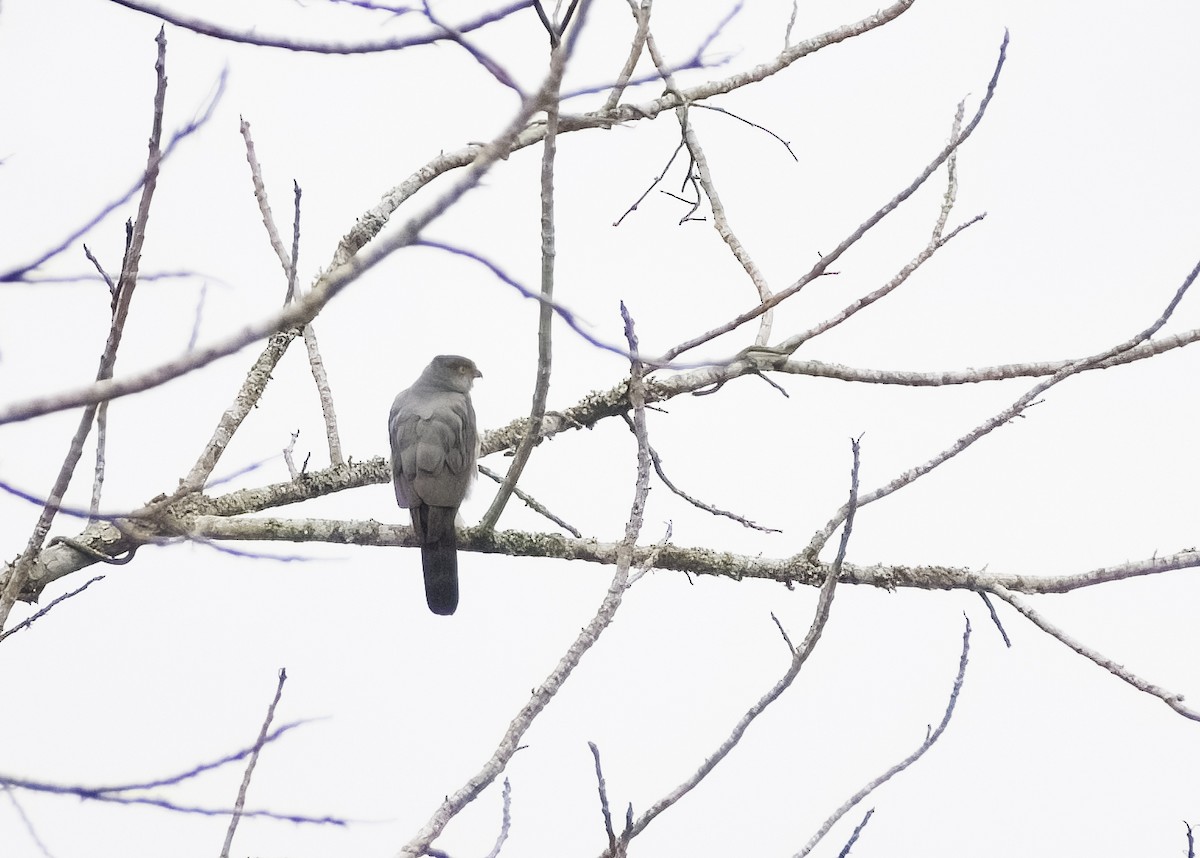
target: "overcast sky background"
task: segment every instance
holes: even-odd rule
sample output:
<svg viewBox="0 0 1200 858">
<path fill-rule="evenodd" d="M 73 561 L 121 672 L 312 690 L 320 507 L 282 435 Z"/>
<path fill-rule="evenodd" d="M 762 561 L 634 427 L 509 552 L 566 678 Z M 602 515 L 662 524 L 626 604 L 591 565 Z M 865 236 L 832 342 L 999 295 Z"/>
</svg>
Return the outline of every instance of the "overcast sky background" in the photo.
<svg viewBox="0 0 1200 858">
<path fill-rule="evenodd" d="M 958 99 L 976 109 L 1007 26 L 1013 41 L 993 106 L 959 157 L 960 194 L 951 225 L 988 212 L 890 298 L 799 350 L 797 357 L 884 369 L 939 370 L 1087 356 L 1128 338 L 1154 320 L 1200 256 L 1197 11 L 1191 3 L 919 2 L 892 25 L 808 57 L 771 79 L 713 101 L 790 141 L 798 162 L 770 136 L 715 112 L 691 111 L 733 226 L 776 290 L 789 284 L 913 178 L 945 143 Z M 43 603 L 101 572 L 107 579 L 0 646 L 0 774 L 87 785 L 153 779 L 252 743 L 283 666 L 289 674 L 277 720 L 316 719 L 263 752 L 246 806 L 357 820 L 345 829 L 243 820 L 233 854 L 259 856 L 392 855 L 483 764 L 511 719 L 598 606 L 613 570 L 581 563 L 462 554 L 462 606 L 449 621 L 427 613 L 413 550 L 277 544 L 248 547 L 306 562 L 236 558 L 196 544 L 144 549 L 129 566 L 87 570 L 47 588 Z M 1200 729 L 999 607 L 1014 647 L 1007 650 L 974 593 L 839 589 L 825 636 L 797 681 L 703 785 L 634 841 L 633 853 L 792 855 L 855 789 L 912 751 L 941 717 L 958 662 L 964 611 L 974 625 L 970 665 L 955 719 L 935 749 L 848 816 L 814 854 L 835 856 L 866 807 L 877 808 L 853 855 L 1184 855 L 1184 820 L 1199 821 Z M 249 120 L 280 230 L 289 231 L 293 178 L 304 188 L 299 282 L 311 283 L 357 217 L 436 154 L 495 136 L 519 105 L 456 45 L 340 58 L 221 43 L 169 26 L 167 129 L 185 124 L 229 75 L 212 119 L 163 166 L 141 270 L 195 272 L 138 286 L 116 374 L 153 367 L 186 348 L 203 287 L 199 342 L 213 341 L 277 310 L 286 285 L 253 199 L 238 118 Z M 959 565 L 1001 573 L 1067 574 L 1196 546 L 1200 351 L 1195 346 L 1056 386 L 1038 406 L 924 479 L 860 513 L 849 550 L 852 563 Z M 788 665 L 772 611 L 797 641 L 811 621 L 815 591 L 655 572 L 632 588 L 615 622 L 532 729 L 509 767 L 513 822 L 506 855 L 600 854 L 605 844 L 588 741 L 599 744 L 613 807 L 640 812 L 686 777 Z M 695 511 L 655 483 L 641 542 L 659 540 L 670 520 L 675 543 L 780 558 L 798 552 L 846 498 L 850 437 L 863 434 L 862 487 L 872 489 L 928 458 L 1027 390 L 1029 380 L 954 388 L 884 388 L 784 375 L 785 397 L 753 377 L 709 397 L 679 397 L 648 416 L 650 436 L 676 483 L 707 501 L 784 531 L 768 536 Z M 4 0 L 0 15 L 0 268 L 27 261 L 125 191 L 144 168 L 158 21 L 102 0 Z M 685 207 L 656 191 L 618 229 L 611 226 L 662 169 L 680 133 L 672 115 L 559 139 L 557 297 L 605 341 L 620 342 L 619 299 L 632 310 L 645 353 L 658 353 L 753 306 L 752 286 L 708 222 L 677 225 Z M 484 371 L 473 398 L 484 429 L 526 415 L 534 378 L 536 307 L 465 259 L 410 248 L 363 276 L 316 319 L 347 454 L 358 460 L 385 454 L 387 407 L 436 352 L 467 353 Z M 1063 628 L 1151 681 L 1200 700 L 1197 576 L 1184 571 L 1030 600 Z M 128 510 L 177 486 L 260 350 L 256 344 L 199 372 L 111 405 L 104 510 Z M 107 334 L 109 297 L 102 283 L 0 286 L 0 403 L 88 383 Z M 227 821 L 19 792 L 15 797 L 55 858 L 218 854 Z M 590 537 L 619 540 L 631 502 L 636 448 L 622 422 L 611 420 L 539 446 L 521 485 Z M 507 159 L 426 234 L 479 252 L 531 287 L 538 283 L 538 146 Z M 886 281 L 925 245 L 945 188 L 942 173 L 775 317 L 773 342 L 804 329 Z M 215 475 L 276 457 L 217 491 L 286 480 L 280 452 L 295 429 L 313 470 L 329 464 L 304 348 L 294 343 Z M 233 28 L 358 41 L 425 29 L 422 21 L 321 4 L 266 0 L 187 9 Z M 0 479 L 38 494 L 48 491 L 79 416 L 73 411 L 0 428 Z M 751 67 L 778 52 L 792 4 L 750 0 L 705 55 L 716 67 L 680 73 L 683 86 Z M 596 0 L 564 89 L 608 82 L 624 62 L 634 25 L 625 2 Z M 629 367 L 558 325 L 551 409 L 622 381 Z M 527 89 L 542 79 L 547 37 L 529 9 L 475 37 Z M 668 59 L 684 60 L 730 9 L 727 3 L 658 2 L 651 28 Z M 500 825 L 500 783 L 494 784 L 434 844 L 454 857 L 488 853 Z M 400 522 L 390 486 L 371 486 L 277 514 Z M 876 4 L 803 1 L 793 35 L 801 39 L 874 12 Z M 232 765 L 162 795 L 217 808 L 233 802 L 242 770 Z M 38 508 L 0 496 L 0 535 L 9 558 L 23 550 Z M 130 202 L 84 239 L 109 271 L 118 271 Z M 0 796 L 0 855 L 41 855 L 7 796 Z M 724 359 L 752 341 L 755 324 L 699 349 L 695 359 Z M 39 274 L 90 274 L 78 242 Z M 1200 296 L 1188 295 L 1165 332 L 1200 328 Z M 500 527 L 545 531 L 549 525 L 514 501 Z M 79 469 L 67 503 L 87 507 L 91 453 Z M 482 4 L 445 2 L 434 7 L 449 22 L 474 17 Z M 474 523 L 492 498 L 483 481 L 462 511 Z M 564 112 L 594 110 L 604 94 L 571 98 Z M 408 201 L 394 221 L 426 205 L 437 186 Z M 656 98 L 662 83 L 630 90 L 627 102 Z M 54 533 L 77 534 L 83 523 L 59 517 Z"/>
</svg>

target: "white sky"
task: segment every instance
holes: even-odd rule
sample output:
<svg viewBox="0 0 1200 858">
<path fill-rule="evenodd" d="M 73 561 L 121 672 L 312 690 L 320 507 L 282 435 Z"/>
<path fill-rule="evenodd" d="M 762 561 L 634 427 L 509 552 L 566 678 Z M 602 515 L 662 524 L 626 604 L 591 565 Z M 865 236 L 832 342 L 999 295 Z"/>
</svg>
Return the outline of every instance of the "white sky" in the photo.
<svg viewBox="0 0 1200 858">
<path fill-rule="evenodd" d="M 1155 319 L 1199 256 L 1196 10 L 1191 3 L 919 2 L 891 26 L 813 55 L 766 82 L 713 101 L 791 140 L 798 164 L 770 137 L 722 115 L 692 111 L 732 224 L 774 287 L 786 286 L 917 174 L 944 143 L 959 98 L 975 110 L 1007 25 L 1013 42 L 993 107 L 959 157 L 960 196 L 952 224 L 988 212 L 892 297 L 801 349 L 797 357 L 886 369 L 932 370 L 1079 357 L 1125 340 Z M 596 609 L 612 569 L 579 563 L 461 554 L 462 606 L 450 621 L 427 614 L 414 551 L 285 544 L 247 547 L 313 559 L 305 563 L 233 558 L 198 545 L 144 549 L 130 566 L 86 571 L 47 588 L 43 603 L 101 572 L 107 579 L 0 646 L 0 774 L 87 785 L 152 779 L 252 743 L 282 666 L 289 672 L 278 720 L 316 719 L 263 752 L 247 806 L 360 820 L 344 830 L 244 820 L 233 853 L 259 856 L 392 855 L 481 766 L 512 717 Z M 847 795 L 914 749 L 941 716 L 958 659 L 964 611 L 974 626 L 970 666 L 955 718 L 937 747 L 843 820 L 815 855 L 835 855 L 867 807 L 877 808 L 853 855 L 1183 855 L 1185 819 L 1196 818 L 1197 726 L 1092 665 L 1000 605 L 1014 648 L 1006 650 L 976 594 L 843 588 L 817 651 L 795 684 L 703 785 L 634 841 L 635 854 L 793 855 Z M 290 222 L 292 179 L 303 187 L 301 283 L 311 282 L 357 217 L 434 155 L 494 136 L 518 104 L 452 44 L 355 58 L 305 55 L 212 41 L 169 26 L 167 128 L 186 123 L 227 68 L 229 82 L 212 120 L 163 167 L 141 270 L 197 272 L 138 287 L 117 375 L 160 364 L 185 348 L 205 284 L 200 342 L 212 341 L 276 310 L 285 285 L 253 199 L 237 118 L 249 120 L 280 228 Z M 1027 414 L 916 484 L 861 512 L 849 549 L 853 563 L 956 565 L 1002 573 L 1065 574 L 1195 547 L 1199 349 L 1066 381 Z M 635 585 L 611 628 L 532 729 L 510 767 L 513 825 L 503 855 L 600 854 L 604 842 L 588 740 L 600 745 L 613 808 L 641 811 L 690 773 L 787 666 L 772 611 L 798 641 L 811 619 L 815 591 L 658 572 Z M 711 397 L 677 399 L 649 415 L 650 435 L 673 479 L 693 494 L 786 532 L 767 536 L 696 512 L 655 484 L 642 542 L 658 540 L 670 519 L 676 542 L 769 557 L 796 553 L 846 498 L 850 437 L 863 433 L 865 490 L 928 458 L 1028 389 L 1029 381 L 944 389 L 884 388 L 784 375 L 788 399 L 750 377 Z M 103 0 L 4 0 L 0 15 L 0 268 L 28 260 L 125 190 L 144 166 L 158 22 Z M 619 299 L 630 305 L 646 352 L 659 352 L 750 307 L 753 289 L 708 222 L 677 226 L 682 206 L 655 192 L 619 229 L 611 225 L 660 171 L 679 137 L 670 112 L 653 121 L 559 139 L 557 297 L 610 342 L 620 340 Z M 348 456 L 384 455 L 386 409 L 435 352 L 465 352 L 483 369 L 474 399 L 482 427 L 494 429 L 527 412 L 534 373 L 536 307 L 464 260 L 423 249 L 399 252 L 339 296 L 316 321 Z M 130 509 L 178 485 L 258 351 L 255 345 L 202 371 L 111 405 L 105 509 Z M 1200 698 L 1195 574 L 1179 572 L 1030 601 L 1070 632 L 1155 683 Z M 106 288 L 92 283 L 0 286 L 0 405 L 85 383 L 93 376 L 109 322 Z M 17 792 L 20 805 L 55 858 L 218 854 L 226 821 Z M 613 419 L 538 447 L 522 485 L 590 537 L 618 540 L 633 496 L 634 442 Z M 537 146 L 512 155 L 427 233 L 483 254 L 532 287 L 538 272 Z M 775 317 L 777 342 L 891 278 L 927 241 L 945 187 L 941 174 Z M 297 427 L 313 469 L 327 466 L 319 409 L 301 345 L 294 344 L 216 474 L 276 455 Z M 313 3 L 172 3 L 230 25 L 317 38 L 374 39 L 421 26 Z M 36 493 L 48 490 L 78 418 L 69 412 L 0 428 L 0 479 Z M 779 50 L 791 4 L 751 0 L 708 52 L 725 65 L 682 73 L 684 86 L 751 67 Z M 566 89 L 609 81 L 624 59 L 633 25 L 624 2 L 597 0 Z M 627 366 L 558 326 L 551 409 L 623 380 Z M 527 88 L 545 67 L 545 35 L 529 10 L 476 37 Z M 659 0 L 651 27 L 668 58 L 685 58 L 729 6 Z M 492 785 L 434 844 L 455 857 L 488 853 L 500 823 L 500 783 Z M 335 495 L 283 515 L 401 521 L 388 485 Z M 875 11 L 873 3 L 802 2 L 795 35 L 802 38 Z M 231 804 L 242 772 L 234 765 L 162 795 L 211 807 Z M 9 558 L 22 551 L 38 509 L 0 496 L 0 532 Z M 84 239 L 110 271 L 118 270 L 130 203 Z M 41 855 L 7 798 L 0 796 L 0 856 Z M 1189 294 L 1165 332 L 1200 327 L 1200 298 Z M 78 241 L 43 273 L 90 272 Z M 724 358 L 752 341 L 751 325 L 697 354 Z M 545 531 L 546 522 L 514 503 L 500 526 Z M 88 504 L 91 454 L 82 463 L 67 503 Z M 286 480 L 279 457 L 233 485 Z M 462 511 L 473 523 L 491 498 L 485 481 Z M 473 17 L 478 3 L 435 6 L 448 22 Z M 599 94 L 568 101 L 567 113 L 596 108 Z M 645 102 L 663 90 L 649 83 L 626 98 Z M 433 198 L 423 191 L 396 218 Z"/>
</svg>

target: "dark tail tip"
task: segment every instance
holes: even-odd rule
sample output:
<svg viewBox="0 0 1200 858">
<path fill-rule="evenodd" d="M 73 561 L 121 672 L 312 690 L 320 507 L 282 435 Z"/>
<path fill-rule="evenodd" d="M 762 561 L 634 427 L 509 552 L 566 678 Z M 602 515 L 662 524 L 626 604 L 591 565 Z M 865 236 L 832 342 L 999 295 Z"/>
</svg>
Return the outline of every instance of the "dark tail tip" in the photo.
<svg viewBox="0 0 1200 858">
<path fill-rule="evenodd" d="M 423 546 L 421 550 L 426 595 L 428 607 L 436 615 L 450 615 L 455 612 L 459 599 L 456 546 L 452 545 L 436 544 Z"/>
</svg>

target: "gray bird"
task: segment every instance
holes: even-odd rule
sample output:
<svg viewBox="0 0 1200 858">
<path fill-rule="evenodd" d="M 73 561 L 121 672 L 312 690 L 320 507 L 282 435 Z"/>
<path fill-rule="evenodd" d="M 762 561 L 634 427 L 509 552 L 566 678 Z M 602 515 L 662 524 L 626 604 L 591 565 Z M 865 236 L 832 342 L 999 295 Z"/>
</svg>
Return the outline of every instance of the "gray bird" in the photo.
<svg viewBox="0 0 1200 858">
<path fill-rule="evenodd" d="M 475 379 L 482 376 L 473 361 L 459 355 L 440 355 L 435 357 L 412 386 L 396 395 L 388 418 L 394 488 L 398 505 L 410 511 L 413 529 L 421 548 L 427 603 L 433 613 L 443 615 L 453 614 L 458 604 L 458 587 L 455 518 L 475 476 L 479 445 L 475 415 L 469 393 Z"/>
</svg>

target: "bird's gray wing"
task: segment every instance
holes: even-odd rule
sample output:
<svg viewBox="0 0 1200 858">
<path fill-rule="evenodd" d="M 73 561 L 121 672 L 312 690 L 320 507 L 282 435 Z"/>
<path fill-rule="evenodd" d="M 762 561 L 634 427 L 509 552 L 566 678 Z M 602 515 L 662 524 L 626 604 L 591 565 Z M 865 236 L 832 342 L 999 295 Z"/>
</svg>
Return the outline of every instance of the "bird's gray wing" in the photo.
<svg viewBox="0 0 1200 858">
<path fill-rule="evenodd" d="M 389 420 L 394 485 L 398 504 L 402 507 L 411 508 L 421 503 L 433 506 L 456 508 L 460 505 L 474 476 L 478 440 L 473 410 L 467 395 L 456 391 L 411 388 L 400 393 L 394 401 Z"/>
<path fill-rule="evenodd" d="M 401 392 L 396 398 L 388 419 L 392 453 L 393 479 L 398 505 L 409 508 L 415 535 L 421 543 L 422 561 L 428 606 L 436 614 L 452 614 L 457 607 L 458 599 L 455 516 L 474 475 L 478 444 L 474 413 L 468 395 L 459 392 L 417 387 Z"/>
</svg>

